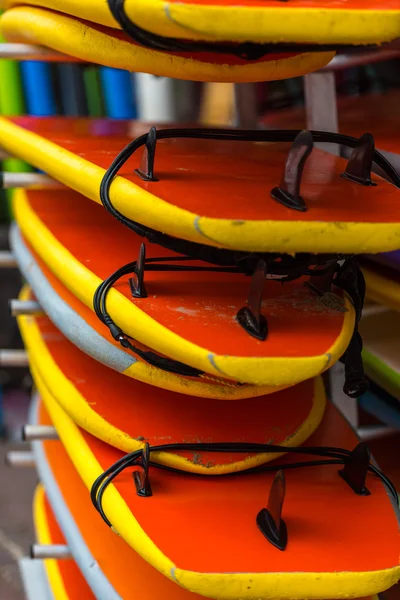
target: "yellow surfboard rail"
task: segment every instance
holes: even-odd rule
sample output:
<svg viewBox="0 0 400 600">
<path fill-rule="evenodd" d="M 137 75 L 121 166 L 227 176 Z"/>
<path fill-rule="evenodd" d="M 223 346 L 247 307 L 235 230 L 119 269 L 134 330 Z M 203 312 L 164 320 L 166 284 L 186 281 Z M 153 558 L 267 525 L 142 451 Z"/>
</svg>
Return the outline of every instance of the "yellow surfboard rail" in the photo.
<svg viewBox="0 0 400 600">
<path fill-rule="evenodd" d="M 46 516 L 45 507 L 45 490 L 42 484 L 38 484 L 35 490 L 33 501 L 33 516 L 36 535 L 38 542 L 43 545 L 52 545 L 53 541 Z M 55 600 L 69 600 L 69 599 L 59 567 L 56 559 L 45 559 L 43 562 L 51 590 Z"/>
<path fill-rule="evenodd" d="M 163 553 L 146 533 L 135 518 L 115 486 L 111 483 L 105 491 L 102 503 L 105 513 L 113 525 L 113 529 L 136 551 L 154 567 L 168 578 L 186 589 L 216 600 L 253 600 L 257 597 L 261 600 L 300 600 L 304 598 L 315 599 L 325 596 L 333 600 L 345 598 L 367 596 L 378 593 L 394 585 L 400 579 L 400 567 L 362 572 L 343 572 L 321 573 L 312 572 L 272 573 L 201 573 L 182 569 Z M 103 469 L 91 451 L 78 428 L 53 397 L 44 384 L 41 397 L 52 421 L 67 452 L 89 491 L 95 479 L 103 473 Z"/>
<path fill-rule="evenodd" d="M 39 392 L 42 395 L 43 385 L 52 391 L 53 396 L 74 422 L 82 428 L 103 441 L 127 453 L 135 451 L 144 447 L 144 443 L 140 441 L 106 421 L 101 415 L 96 412 L 63 373 L 53 359 L 42 337 L 34 317 L 30 316 L 18 316 L 17 320 L 29 357 L 31 366 L 34 365 L 34 372 L 40 375 L 35 381 Z M 169 452 L 158 452 L 153 454 L 154 461 L 160 464 L 206 475 L 213 475 L 245 470 L 265 463 L 275 459 L 284 454 L 265 453 L 247 457 L 243 460 L 222 464 L 205 465 L 194 462 L 188 458 Z M 285 445 L 291 447 L 296 447 L 303 443 L 318 427 L 324 414 L 326 403 L 326 399 L 323 381 L 319 376 L 314 381 L 314 390 L 311 409 L 305 420 L 295 431 L 290 433 L 279 445 Z M 24 299 L 27 295 L 27 288 L 21 292 L 20 298 Z"/>
<path fill-rule="evenodd" d="M 355 320 L 354 306 L 346 295 L 342 329 L 336 340 L 324 354 L 304 357 L 242 357 L 226 355 L 218 355 L 183 338 L 165 327 L 149 316 L 114 288 L 110 290 L 107 299 L 108 310 L 117 324 L 128 335 L 156 351 L 213 375 L 257 385 L 288 386 L 313 377 L 321 373 L 332 365 L 344 354 L 353 333 Z M 93 294 L 102 281 L 86 267 L 77 260 L 72 255 L 55 237 L 34 212 L 24 191 L 19 189 L 14 196 L 13 208 L 16 220 L 27 240 L 52 271 L 76 297 L 93 310 Z"/>
<path fill-rule="evenodd" d="M 221 63 L 207 62 L 194 58 L 148 49 L 124 39 L 118 39 L 112 32 L 116 30 L 100 30 L 86 22 L 49 10 L 26 6 L 18 6 L 5 11 L 0 20 L 1 33 L 8 42 L 25 43 L 36 43 L 85 61 L 135 72 L 141 72 L 187 80 L 225 82 L 252 82 L 285 79 L 302 75 L 320 69 L 331 61 L 336 52 L 310 52 L 288 57 L 284 55 L 278 59 L 254 61 L 247 63 L 230 65 L 223 62 L 221 57 Z"/>
<path fill-rule="evenodd" d="M 310 221 L 242 220 L 239 227 L 238 220 L 214 218 L 199 215 L 165 201 L 123 177 L 117 176 L 112 183 L 110 190 L 110 198 L 116 209 L 130 219 L 159 231 L 167 232 L 172 236 L 207 245 L 251 252 L 310 252 L 371 253 L 395 250 L 398 246 L 400 224 L 392 223 L 357 222 L 332 222 Z M 0 116 L 0 147 L 40 169 L 64 184 L 100 204 L 99 189 L 105 170 L 37 134 L 27 130 L 6 118 Z"/>
<path fill-rule="evenodd" d="M 366 8 L 348 8 L 344 6 L 326 7 L 295 6 L 243 6 L 233 2 L 229 5 L 192 3 L 188 2 L 171 2 L 167 0 L 125 0 L 124 9 L 131 21 L 143 29 L 161 36 L 193 40 L 274 43 L 356 44 L 360 45 L 379 44 L 391 41 L 400 36 L 400 10 L 381 8 L 370 9 Z M 120 29 L 120 25 L 113 17 L 106 2 L 97 0 L 24 0 L 23 4 L 51 9 L 106 26 Z M 4 0 L 5 9 L 20 5 L 22 0 Z"/>
</svg>

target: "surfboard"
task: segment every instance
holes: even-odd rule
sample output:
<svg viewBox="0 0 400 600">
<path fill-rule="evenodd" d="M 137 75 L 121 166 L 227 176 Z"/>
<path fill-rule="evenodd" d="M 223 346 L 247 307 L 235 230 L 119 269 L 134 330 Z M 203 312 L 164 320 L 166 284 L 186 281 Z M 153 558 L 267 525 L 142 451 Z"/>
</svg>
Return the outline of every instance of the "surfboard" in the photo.
<svg viewBox="0 0 400 600">
<path fill-rule="evenodd" d="M 400 311 L 400 273 L 395 269 L 383 264 L 376 264 L 370 260 L 364 260 L 362 264 L 362 268 L 366 283 L 366 293 L 368 298 L 373 301 L 388 307 L 396 311 Z"/>
<path fill-rule="evenodd" d="M 90 501 L 90 497 L 84 484 L 65 449 L 60 441 L 34 441 L 33 448 L 37 469 L 46 490 L 46 494 L 62 531 L 75 560 L 99 600 L 134 600 L 140 595 L 145 600 L 155 600 L 159 598 L 178 600 L 200 600 L 201 596 L 187 591 L 166 578 L 148 563 L 106 525 L 100 521 Z M 53 425 L 42 401 L 36 400 L 33 406 L 31 421 L 43 425 Z M 129 563 L 130 569 L 120 568 Z M 107 581 L 108 586 L 102 581 L 102 577 Z M 371 598 L 367 600 L 378 600 Z"/>
<path fill-rule="evenodd" d="M 99 190 L 103 180 L 102 199 L 125 217 L 143 227 L 150 235 L 153 230 L 203 245 L 247 252 L 338 252 L 342 253 L 381 252 L 397 249 L 400 226 L 399 188 L 375 174 L 371 175 L 373 186 L 361 185 L 351 178 L 340 177 L 355 164 L 312 147 L 314 141 L 307 135 L 296 138 L 297 131 L 274 131 L 234 132 L 230 130 L 158 130 L 154 174 L 158 181 L 149 181 L 140 170 L 143 150 L 149 136 L 140 138 L 136 143 L 138 148 L 124 165 L 118 161 L 120 176 L 113 178 L 109 169 L 127 144 L 137 136 L 140 125 L 131 127 L 126 121 L 117 127 L 113 121 L 14 118 L 0 118 L 0 145 L 8 152 L 25 160 L 71 188 L 100 203 Z M 309 157 L 300 169 L 299 156 L 295 159 L 297 177 L 301 195 L 301 207 L 284 200 L 285 193 L 286 162 L 293 159 L 294 144 L 299 144 Z M 371 137 L 360 141 L 324 133 L 313 137 L 357 146 L 355 152 L 371 157 L 373 153 Z M 397 173 L 375 153 L 375 159 L 389 171 L 399 186 L 400 179 Z"/>
<path fill-rule="evenodd" d="M 104 367 L 71 344 L 54 326 L 46 316 L 18 317 L 18 321 L 30 359 L 32 372 L 39 390 L 45 385 L 68 414 L 78 425 L 105 442 L 128 453 L 143 448 L 145 441 L 153 444 L 234 441 L 296 446 L 306 440 L 317 428 L 323 416 L 326 402 L 322 379 L 309 380 L 281 392 L 277 392 L 270 398 L 262 396 L 251 401 L 219 402 L 213 399 L 200 399 L 169 392 L 125 377 Z M 274 454 L 232 453 L 189 452 L 182 456 L 172 452 L 163 452 L 156 460 L 163 465 L 211 475 L 247 469 L 272 460 Z"/>
<path fill-rule="evenodd" d="M 360 331 L 363 337 L 364 346 L 363 353 L 364 364 L 365 370 L 368 376 L 381 387 L 399 400 L 400 400 L 400 361 L 398 355 L 398 341 L 400 333 L 400 313 L 389 309 L 387 312 L 365 316 L 360 323 Z"/>
<path fill-rule="evenodd" d="M 123 471 L 106 489 L 101 509 L 121 538 L 167 578 L 182 588 L 213 598 L 267 598 L 320 597 L 341 598 L 344 594 L 359 596 L 380 592 L 394 584 L 400 578 L 397 509 L 391 502 L 386 489 L 377 477 L 367 477 L 368 496 L 356 495 L 339 475 L 337 465 L 289 471 L 283 515 L 286 523 L 288 542 L 284 552 L 268 542 L 257 527 L 256 516 L 265 504 L 274 478 L 274 474 L 266 473 L 216 478 L 199 478 L 151 468 L 150 476 L 153 493 L 151 498 L 137 496 L 130 472 Z M 64 446 L 86 486 L 90 489 L 95 479 L 124 455 L 77 427 L 44 386 L 42 398 Z M 315 445 L 353 448 L 358 440 L 337 410 L 330 404 L 323 422 L 309 442 Z M 294 458 L 278 459 L 281 466 Z M 232 536 L 232 523 L 238 535 Z"/>
<path fill-rule="evenodd" d="M 157 356 L 146 354 L 143 359 L 166 370 L 182 371 L 182 364 L 199 370 L 186 373 L 197 376 L 200 372 L 257 385 L 282 386 L 293 384 L 321 373 L 343 355 L 353 334 L 355 321 L 355 311 L 348 297 L 334 286 L 328 297 L 319 295 L 304 284 L 308 277 L 280 283 L 272 279 L 266 279 L 261 311 L 267 322 L 268 334 L 264 342 L 250 334 L 235 316 L 246 304 L 249 293 L 249 278 L 241 274 L 209 271 L 148 271 L 145 282 L 147 298 L 133 298 L 130 285 L 122 281 L 107 294 L 106 305 L 108 313 L 118 327 L 134 340 L 180 363 L 168 365 Z M 139 255 L 141 239 L 111 217 L 103 210 L 71 191 L 59 192 L 56 197 L 44 191 L 17 192 L 14 204 L 16 219 L 25 238 L 53 272 L 78 299 L 93 310 L 93 298 L 98 286 L 115 271 Z M 153 244 L 147 250 L 149 258 L 175 258 L 175 254 Z M 191 267 L 201 263 L 190 261 Z"/>
<path fill-rule="evenodd" d="M 270 0 L 260 2 L 256 0 L 244 0 L 238 4 L 230 0 L 186 0 L 182 2 L 154 0 L 124 0 L 117 9 L 118 2 L 113 1 L 87 0 L 84 4 L 74 0 L 24 0 L 24 4 L 46 7 L 104 25 L 112 27 L 122 27 L 121 13 L 125 13 L 129 25 L 160 36 L 193 40 L 223 40 L 281 44 L 285 42 L 295 43 L 340 45 L 347 44 L 380 44 L 400 37 L 400 12 L 396 0 L 387 0 L 377 3 L 372 0 L 345 0 L 339 4 L 328 1 L 300 0 L 286 4 Z M 10 7 L 19 4 L 21 0 L 6 0 L 5 6 Z"/>
<path fill-rule="evenodd" d="M 44 563 L 49 584 L 54 600 L 94 600 L 95 598 L 78 568 L 73 559 L 45 559 Z M 44 487 L 39 484 L 36 489 L 34 497 L 33 506 L 34 523 L 38 542 L 43 545 L 49 545 L 58 544 L 65 545 L 65 539 L 59 527 L 45 493 Z"/>
<path fill-rule="evenodd" d="M 24 278 L 29 284 L 41 307 L 54 324 L 70 341 L 99 362 L 123 374 L 143 382 L 175 392 L 196 396 L 224 400 L 230 400 L 260 396 L 277 390 L 277 387 L 242 384 L 214 376 L 203 375 L 198 377 L 181 376 L 158 368 L 149 364 L 138 356 L 136 357 L 127 351 L 109 335 L 109 330 L 97 317 L 93 311 L 81 302 L 63 285 L 23 238 L 15 223 L 11 228 L 10 243 L 19 268 Z M 29 291 L 24 294 L 24 298 L 29 298 Z M 149 349 L 143 346 L 143 351 Z"/>
<path fill-rule="evenodd" d="M 29 42 L 39 44 L 87 62 L 92 62 L 106 66 L 137 72 L 143 72 L 155 75 L 198 81 L 250 82 L 282 79 L 301 75 L 322 68 L 333 58 L 335 52 L 305 52 L 294 50 L 283 52 L 273 49 L 265 55 L 250 61 L 229 52 L 223 53 L 215 52 L 211 49 L 203 52 L 169 52 L 149 49 L 135 42 L 124 32 L 45 9 L 26 6 L 17 6 L 6 11 L 1 17 L 0 26 L 3 35 L 7 41 L 19 43 Z"/>
</svg>

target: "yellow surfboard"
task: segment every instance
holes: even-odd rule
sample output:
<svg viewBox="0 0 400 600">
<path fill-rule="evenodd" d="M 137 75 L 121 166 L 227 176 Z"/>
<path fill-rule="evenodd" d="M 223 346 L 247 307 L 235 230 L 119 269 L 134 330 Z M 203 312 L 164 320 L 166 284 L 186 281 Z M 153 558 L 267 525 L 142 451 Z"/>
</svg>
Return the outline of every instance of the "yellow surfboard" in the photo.
<svg viewBox="0 0 400 600">
<path fill-rule="evenodd" d="M 7 41 L 19 43 L 36 43 L 79 59 L 129 71 L 150 73 L 156 75 L 198 81 L 249 82 L 275 80 L 298 76 L 322 68 L 333 58 L 335 52 L 274 52 L 255 60 L 249 61 L 239 57 L 207 51 L 202 53 L 180 52 L 168 52 L 148 49 L 136 43 L 126 34 L 117 30 L 45 9 L 26 6 L 18 6 L 5 11 L 1 18 L 0 27 L 2 34 Z"/>
<path fill-rule="evenodd" d="M 249 279 L 241 274 L 208 271 L 171 273 L 171 271 L 150 271 L 146 276 L 147 298 L 133 298 L 128 280 L 122 280 L 107 293 L 106 306 L 115 323 L 136 343 L 143 344 L 154 351 L 198 370 L 191 373 L 195 376 L 204 373 L 245 383 L 285 387 L 315 376 L 328 368 L 343 355 L 353 334 L 355 321 L 354 307 L 346 294 L 334 286 L 326 299 L 304 285 L 308 278 L 304 277 L 282 284 L 271 279 L 265 281 L 266 288 L 262 312 L 268 323 L 268 336 L 263 341 L 249 334 L 240 324 L 236 315 L 247 302 Z M 99 285 L 118 269 L 139 254 L 141 239 L 97 206 L 71 191 L 60 192 L 54 197 L 52 192 L 19 190 L 14 197 L 15 216 L 25 238 L 53 272 L 77 298 L 93 310 L 94 295 Z M 164 249 L 153 244 L 149 249 L 149 256 L 169 256 Z M 152 357 L 161 365 L 161 357 Z"/>
<path fill-rule="evenodd" d="M 44 564 L 51 593 L 54 600 L 96 600 L 94 596 L 73 559 L 44 559 Z M 46 496 L 44 487 L 40 484 L 36 487 L 33 503 L 33 515 L 37 541 L 42 545 L 65 544 L 65 539 L 59 527 Z"/>
<path fill-rule="evenodd" d="M 111 180 L 109 200 L 114 209 L 143 228 L 202 245 L 246 252 L 313 253 L 374 253 L 397 249 L 400 232 L 400 176 L 380 157 L 380 167 L 386 166 L 388 180 L 371 173 L 371 180 L 375 185 L 364 185 L 341 176 L 349 168 L 349 161 L 315 148 L 311 150 L 301 178 L 300 191 L 307 210 L 296 210 L 278 201 L 272 193 L 281 183 L 297 132 L 275 131 L 246 132 L 247 141 L 229 139 L 242 134 L 237 130 L 190 130 L 155 130 L 157 135 L 154 170 L 157 181 L 149 181 L 138 174 L 145 151 L 146 130 L 141 122 L 67 118 L 0 118 L 0 147 L 31 164 L 71 188 L 100 204 L 100 185 L 108 178 L 110 167 L 127 145 L 138 144 L 137 149 Z M 343 143 L 343 137 L 327 133 L 322 135 L 339 143 Z"/>
<path fill-rule="evenodd" d="M 111 27 L 121 27 L 121 15 L 123 11 L 130 22 L 144 31 L 168 38 L 179 38 L 189 40 L 200 40 L 269 43 L 343 44 L 379 44 L 390 41 L 400 36 L 400 12 L 397 0 L 343 0 L 339 3 L 326 0 L 298 0 L 288 3 L 271 0 L 243 0 L 239 2 L 228 0 L 126 0 L 118 3 L 112 0 L 87 0 L 83 2 L 76 0 L 24 0 L 23 4 L 48 8 Z M 21 4 L 21 0 L 4 0 L 7 8 Z"/>
<path fill-rule="evenodd" d="M 107 443 L 125 452 L 132 452 L 144 447 L 145 440 L 154 445 L 162 443 L 229 442 L 236 440 L 247 443 L 270 443 L 292 447 L 300 445 L 316 430 L 323 416 L 326 400 L 322 379 L 308 380 L 271 396 L 232 402 L 219 402 L 213 399 L 202 399 L 173 393 L 123 377 L 84 354 L 67 340 L 52 324 L 47 317 L 19 316 L 18 323 L 29 355 L 32 372 L 40 393 L 44 384 L 68 414 L 80 427 Z M 267 462 L 275 458 L 275 454 L 227 453 L 220 455 L 210 452 L 186 452 L 181 456 L 173 452 L 162 452 L 155 460 L 161 464 L 207 475 L 212 475 L 244 470 Z"/>
<path fill-rule="evenodd" d="M 98 600 L 122 599 L 127 600 L 137 600 L 138 595 L 144 600 L 200 600 L 204 597 L 186 590 L 165 577 L 144 560 L 119 536 L 103 523 L 99 522 L 98 515 L 94 509 L 85 486 L 61 442 L 54 441 L 35 442 L 35 449 L 40 448 L 40 452 L 35 452 L 35 457 L 39 464 L 46 490 L 46 494 L 56 515 L 60 520 L 60 528 L 70 540 L 74 539 L 73 556 L 85 575 L 90 572 L 91 583 L 97 591 Z M 37 422 L 42 425 L 53 425 L 41 400 L 38 404 Z M 81 538 L 78 550 L 71 529 L 78 530 Z M 107 578 L 110 587 L 106 590 L 101 577 Z M 129 564 L 129 569 L 120 568 L 125 564 Z M 97 563 L 97 569 L 92 568 L 92 563 Z M 54 486 L 60 492 L 54 495 Z M 378 600 L 376 597 L 362 600 Z M 77 600 L 84 600 L 82 594 Z M 69 519 L 64 518 L 67 511 Z"/>
<path fill-rule="evenodd" d="M 125 470 L 109 484 L 103 495 L 102 510 L 116 532 L 147 561 L 167 578 L 185 589 L 219 600 L 281 599 L 361 597 L 377 593 L 390 588 L 400 578 L 397 509 L 392 504 L 384 485 L 375 477 L 366 478 L 370 496 L 356 495 L 338 474 L 338 464 L 291 471 L 287 476 L 287 491 L 283 512 L 288 534 L 287 548 L 282 552 L 268 542 L 257 528 L 256 514 L 265 505 L 274 475 L 266 473 L 220 478 L 201 478 L 163 471 L 152 467 L 150 473 L 153 497 L 138 497 L 132 481 L 132 472 Z M 78 428 L 43 385 L 42 398 L 67 452 L 88 489 L 101 474 L 124 455 L 95 438 Z M 309 443 L 321 446 L 353 448 L 358 440 L 337 410 L 330 404 L 322 424 Z M 232 526 L 238 534 L 232 537 Z"/>
</svg>

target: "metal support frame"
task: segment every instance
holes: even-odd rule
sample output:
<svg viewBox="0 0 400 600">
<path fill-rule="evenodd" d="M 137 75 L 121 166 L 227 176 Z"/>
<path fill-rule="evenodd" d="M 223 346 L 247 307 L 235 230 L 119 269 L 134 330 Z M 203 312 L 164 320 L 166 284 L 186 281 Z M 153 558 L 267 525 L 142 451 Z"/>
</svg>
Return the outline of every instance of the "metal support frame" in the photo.
<svg viewBox="0 0 400 600">
<path fill-rule="evenodd" d="M 0 251 L 0 268 L 17 268 L 18 266 L 16 261 L 12 253 L 7 251 Z"/>
<path fill-rule="evenodd" d="M 39 441 L 52 440 L 58 440 L 59 438 L 58 434 L 55 427 L 51 426 L 35 424 L 27 424 L 22 427 L 22 439 L 27 442 Z"/>
<path fill-rule="evenodd" d="M 32 559 L 36 559 L 40 560 L 47 559 L 63 560 L 72 558 L 71 553 L 67 545 L 63 545 L 59 544 L 50 545 L 32 544 L 30 554 Z"/>
<path fill-rule="evenodd" d="M 0 367 L 25 367 L 29 365 L 29 361 L 27 352 L 25 350 L 3 349 L 0 352 Z"/>
<path fill-rule="evenodd" d="M 66 188 L 63 184 L 48 176 L 40 173 L 30 172 L 2 172 L 0 175 L 1 187 L 4 189 L 22 188 L 27 189 L 45 189 L 56 190 Z"/>
<path fill-rule="evenodd" d="M 38 302 L 29 300 L 25 301 L 16 299 L 9 300 L 9 308 L 11 316 L 16 317 L 20 315 L 34 315 L 39 314 L 43 312 Z"/>
<path fill-rule="evenodd" d="M 29 451 L 11 451 L 6 454 L 5 461 L 6 465 L 11 467 L 15 467 L 30 468 L 35 467 L 35 459 L 33 453 Z"/>
<path fill-rule="evenodd" d="M 335 77 L 334 72 L 316 72 L 304 76 L 303 80 L 304 84 L 307 129 L 312 130 L 327 131 L 335 133 L 339 132 Z M 340 149 L 337 145 L 329 144 L 316 144 L 317 147 L 328 151 L 332 154 L 339 155 Z"/>
</svg>

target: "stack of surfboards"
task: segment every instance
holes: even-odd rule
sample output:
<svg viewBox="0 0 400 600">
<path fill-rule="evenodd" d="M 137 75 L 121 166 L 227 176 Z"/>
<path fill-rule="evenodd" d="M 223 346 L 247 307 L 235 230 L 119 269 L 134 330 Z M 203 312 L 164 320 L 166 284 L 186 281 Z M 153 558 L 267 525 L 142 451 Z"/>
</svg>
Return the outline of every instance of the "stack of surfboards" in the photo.
<svg viewBox="0 0 400 600">
<path fill-rule="evenodd" d="M 398 250 L 400 233 L 400 178 L 392 166 L 375 148 L 371 134 L 355 139 L 322 132 L 160 129 L 141 123 L 65 118 L 0 118 L 0 147 L 46 173 L 13 194 L 15 223 L 11 231 L 12 250 L 27 284 L 21 292 L 20 324 L 37 393 L 32 405 L 33 449 L 42 485 L 34 498 L 38 543 L 67 549 L 44 563 L 54 598 L 176 600 L 206 597 L 221 600 L 348 598 L 367 597 L 390 588 L 400 578 L 397 494 L 389 479 L 371 462 L 367 446 L 359 441 L 337 409 L 326 398 L 322 374 L 340 359 L 345 363 L 344 390 L 353 398 L 366 390 L 358 328 L 364 300 L 364 280 L 354 255 Z M 330 2 L 242 2 L 144 2 L 6 1 L 1 26 L 7 40 L 37 42 L 84 60 L 182 78 L 239 82 L 293 76 L 323 66 L 340 46 L 382 43 L 399 36 L 400 10 L 389 0 L 377 8 L 366 2 L 348 0 L 333 8 Z M 351 157 L 347 160 L 314 148 L 317 141 L 348 145 Z M 373 160 L 381 168 L 382 176 L 371 173 Z"/>
</svg>

